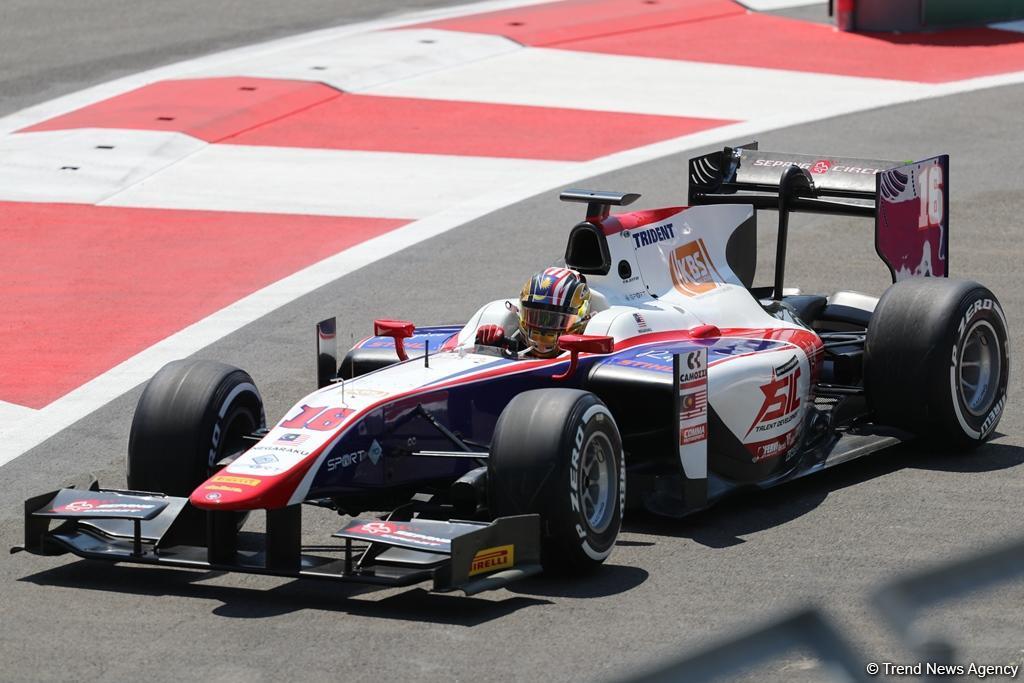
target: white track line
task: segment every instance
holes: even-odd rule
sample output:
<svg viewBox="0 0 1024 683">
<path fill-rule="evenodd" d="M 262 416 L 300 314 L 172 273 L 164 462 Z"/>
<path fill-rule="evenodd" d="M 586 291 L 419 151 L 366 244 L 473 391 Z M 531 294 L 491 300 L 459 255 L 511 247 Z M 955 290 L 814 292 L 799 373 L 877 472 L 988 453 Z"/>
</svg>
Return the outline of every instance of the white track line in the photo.
<svg viewBox="0 0 1024 683">
<path fill-rule="evenodd" d="M 747 140 L 767 131 L 887 105 L 979 90 L 987 88 L 1024 83 L 1024 72 L 1020 72 L 910 90 L 902 99 L 894 93 L 817 110 L 811 115 L 799 105 L 776 115 L 694 134 L 603 157 L 584 163 L 570 165 L 467 200 L 438 213 L 323 260 L 261 290 L 159 342 L 47 406 L 21 419 L 20 428 L 0 441 L 0 466 L 11 460 L 148 379 L 157 369 L 170 360 L 186 357 L 276 309 L 359 268 L 507 206 L 589 177 L 710 145 Z M 186 70 L 196 70 L 225 58 L 217 55 L 123 79 L 31 108 L 0 121 L 0 134 L 161 79 L 182 77 Z M 318 41 L 333 30 L 344 36 L 363 30 L 377 30 L 424 21 L 422 14 L 313 33 Z M 486 3 L 454 9 L 447 16 L 489 11 L 499 5 L 506 7 L 540 3 L 532 0 L 528 2 Z M 266 45 L 232 51 L 234 58 L 251 49 L 254 53 L 312 39 L 308 36 L 300 36 Z"/>
<path fill-rule="evenodd" d="M 796 106 L 810 113 L 838 108 L 848 109 L 878 98 L 911 97 L 928 89 L 924 84 L 707 63 L 538 48 L 532 48 L 364 90 L 368 94 L 635 113 L 741 120 L 786 114 Z"/>
<path fill-rule="evenodd" d="M 0 401 L 0 439 L 5 439 L 23 426 L 26 421 L 32 419 L 37 412 L 36 410 L 15 404 Z"/>
<path fill-rule="evenodd" d="M 463 156 L 233 145 L 211 145 L 180 162 L 103 202 L 107 205 L 154 208 L 398 218 L 421 218 L 437 212 L 438 208 L 457 204 L 465 197 L 485 193 L 490 189 L 568 165 L 564 162 Z"/>
</svg>

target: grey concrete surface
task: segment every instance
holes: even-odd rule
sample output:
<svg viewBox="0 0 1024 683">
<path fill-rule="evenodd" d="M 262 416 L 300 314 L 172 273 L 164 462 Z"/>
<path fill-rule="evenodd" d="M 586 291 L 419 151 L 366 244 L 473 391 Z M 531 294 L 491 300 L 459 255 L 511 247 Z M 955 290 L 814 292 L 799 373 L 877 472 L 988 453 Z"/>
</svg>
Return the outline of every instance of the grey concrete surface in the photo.
<svg viewBox="0 0 1024 683">
<path fill-rule="evenodd" d="M 419 588 L 377 591 L 265 578 L 100 565 L 70 559 L 17 555 L 0 561 L 0 680 L 271 681 L 297 677 L 310 681 L 599 680 L 629 674 L 805 602 L 821 602 L 852 635 L 868 661 L 912 661 L 872 614 L 867 599 L 875 586 L 905 571 L 1024 534 L 1024 422 L 1020 408 L 1021 378 L 1015 373 L 1006 414 L 992 443 L 965 457 L 934 450 L 897 448 L 773 491 L 737 499 L 681 523 L 634 515 L 607 566 L 594 577 L 572 581 L 543 578 L 474 598 L 431 595 Z M 263 391 L 272 420 L 313 385 L 314 367 L 309 342 L 312 322 L 337 314 L 341 338 L 364 335 L 375 316 L 404 317 L 423 324 L 461 321 L 483 300 L 514 294 L 528 275 L 561 254 L 567 229 L 578 219 L 579 207 L 559 204 L 554 191 L 513 206 L 371 265 L 276 311 L 197 354 L 248 368 Z M 844 117 L 761 135 L 762 149 L 914 159 L 943 151 L 951 153 L 951 259 L 954 275 L 982 280 L 1000 297 L 1011 323 L 1012 347 L 1024 348 L 1024 292 L 1020 291 L 1022 156 L 1007 144 L 1017 139 L 1024 87 L 1009 87 Z M 106 484 L 124 484 L 124 456 L 137 389 L 0 469 L 0 546 L 20 541 L 22 499 L 93 472 Z M 887 273 L 873 252 L 870 222 L 811 216 L 793 223 L 789 256 L 789 282 L 813 293 L 846 288 L 881 293 Z M 1022 586 L 1014 585 L 928 612 L 926 622 L 965 637 L 964 660 L 996 664 L 1022 660 Z M 686 157 L 674 156 L 576 184 L 643 193 L 638 208 L 684 203 Z M 817 681 L 824 672 L 799 650 L 750 675 L 750 680 Z M 308 541 L 319 542 L 342 521 L 327 513 L 309 513 Z M 760 237 L 766 248 L 773 237 L 767 228 Z"/>
<path fill-rule="evenodd" d="M 0 5 L 0 115 L 115 78 L 205 54 L 331 26 L 384 17 L 409 10 L 459 4 L 450 0 L 247 0 L 72 0 L 1 0 Z"/>
</svg>

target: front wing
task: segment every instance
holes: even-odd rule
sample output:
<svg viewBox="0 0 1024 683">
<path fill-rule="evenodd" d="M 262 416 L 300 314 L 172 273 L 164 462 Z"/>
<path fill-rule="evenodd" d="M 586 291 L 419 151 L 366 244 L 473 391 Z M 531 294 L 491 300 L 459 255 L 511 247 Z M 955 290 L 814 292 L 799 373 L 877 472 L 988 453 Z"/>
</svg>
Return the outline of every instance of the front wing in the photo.
<svg viewBox="0 0 1024 683">
<path fill-rule="evenodd" d="M 354 520 L 333 535 L 344 542 L 336 547 L 316 546 L 317 554 L 307 554 L 301 544 L 301 505 L 267 511 L 267 525 L 261 549 L 239 549 L 237 513 L 200 511 L 190 506 L 187 499 L 150 493 L 101 489 L 94 484 L 89 490 L 61 489 L 25 501 L 25 541 L 10 552 L 26 551 L 45 556 L 70 552 L 84 559 L 223 571 L 239 572 L 395 586 L 403 586 L 431 580 L 435 591 L 460 590 L 469 595 L 504 586 L 515 580 L 540 573 L 540 522 L 538 514 L 499 518 L 489 523 L 468 521 L 404 520 Z M 205 538 L 195 538 L 194 527 L 205 517 Z"/>
</svg>

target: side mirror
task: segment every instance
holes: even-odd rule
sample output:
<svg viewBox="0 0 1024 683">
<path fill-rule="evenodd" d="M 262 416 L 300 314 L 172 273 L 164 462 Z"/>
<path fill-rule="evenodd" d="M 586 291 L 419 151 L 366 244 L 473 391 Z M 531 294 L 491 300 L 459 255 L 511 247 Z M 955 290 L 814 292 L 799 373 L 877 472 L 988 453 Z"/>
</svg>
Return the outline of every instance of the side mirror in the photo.
<svg viewBox="0 0 1024 683">
<path fill-rule="evenodd" d="M 552 379 L 560 381 L 567 379 L 573 375 L 577 369 L 579 352 L 585 353 L 608 354 L 614 351 L 614 340 L 611 336 L 594 335 L 563 334 L 558 341 L 559 345 L 562 349 L 570 351 L 571 355 L 570 365 L 566 372 L 558 375 L 553 375 Z"/>
<path fill-rule="evenodd" d="M 393 337 L 397 354 L 400 360 L 405 361 L 409 359 L 404 347 L 404 339 L 408 338 L 413 336 L 415 327 L 413 323 L 405 321 L 386 319 L 378 319 L 374 321 L 374 336 L 380 336 Z"/>
</svg>

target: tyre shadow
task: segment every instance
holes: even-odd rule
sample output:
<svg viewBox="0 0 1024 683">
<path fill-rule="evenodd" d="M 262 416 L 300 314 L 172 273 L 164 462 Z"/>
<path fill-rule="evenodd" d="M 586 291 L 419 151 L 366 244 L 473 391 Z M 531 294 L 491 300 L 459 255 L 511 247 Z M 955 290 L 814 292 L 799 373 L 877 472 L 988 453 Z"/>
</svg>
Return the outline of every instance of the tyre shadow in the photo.
<svg viewBox="0 0 1024 683">
<path fill-rule="evenodd" d="M 598 568 L 583 577 L 552 576 L 544 575 L 527 579 L 510 585 L 506 589 L 516 594 L 551 597 L 584 598 L 609 597 L 627 592 L 643 584 L 649 577 L 649 573 L 640 567 L 620 565 L 603 564 Z"/>
<path fill-rule="evenodd" d="M 992 472 L 1020 466 L 1024 461 L 1024 448 L 1015 445 L 989 442 L 968 454 L 933 445 L 912 443 L 900 445 L 767 490 L 749 489 L 727 497 L 710 508 L 681 519 L 670 519 L 656 516 L 643 510 L 630 510 L 625 519 L 625 530 L 645 534 L 687 538 L 710 548 L 724 548 L 744 543 L 743 536 L 759 532 L 790 522 L 815 509 L 833 492 L 905 469 L 916 469 L 970 474 Z"/>
<path fill-rule="evenodd" d="M 375 600 L 377 594 L 395 590 L 363 585 L 300 580 L 293 580 L 270 589 L 204 583 L 224 573 L 145 567 L 132 567 L 78 560 L 65 565 L 20 578 L 19 580 L 41 585 L 105 591 L 151 597 L 170 596 L 221 602 L 211 613 L 224 617 L 246 619 L 265 619 L 309 609 L 333 611 L 350 615 L 464 626 L 473 626 L 506 616 L 527 607 L 550 604 L 548 600 L 518 596 L 497 600 L 433 593 L 414 587 Z"/>
</svg>

